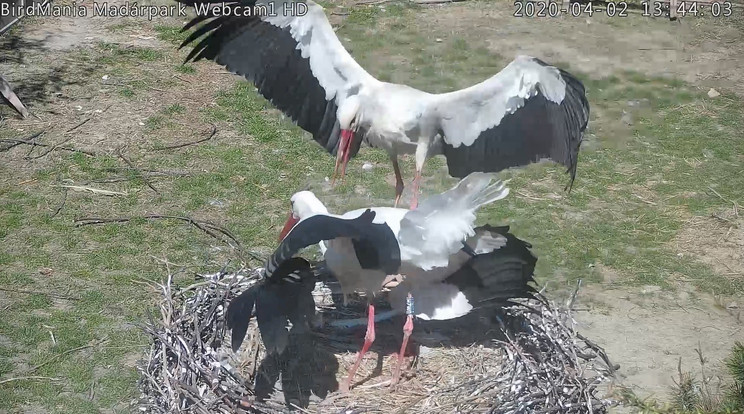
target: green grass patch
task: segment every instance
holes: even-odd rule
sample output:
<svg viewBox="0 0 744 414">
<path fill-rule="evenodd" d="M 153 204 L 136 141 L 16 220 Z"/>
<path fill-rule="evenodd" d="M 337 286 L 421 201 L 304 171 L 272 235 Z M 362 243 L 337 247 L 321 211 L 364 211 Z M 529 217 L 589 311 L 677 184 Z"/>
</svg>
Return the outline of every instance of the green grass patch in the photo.
<svg viewBox="0 0 744 414">
<path fill-rule="evenodd" d="M 178 26 L 160 25 L 156 25 L 155 30 L 158 34 L 158 38 L 165 41 L 180 45 L 188 36 L 190 34 L 187 32 L 181 32 L 182 27 Z"/>
<path fill-rule="evenodd" d="M 126 98 L 130 98 L 134 96 L 136 94 L 135 93 L 132 89 L 128 87 L 123 87 L 119 92 L 120 95 Z"/>
<path fill-rule="evenodd" d="M 186 109 L 183 105 L 179 104 L 173 104 L 164 109 L 163 112 L 167 115 L 172 115 L 184 113 Z"/>
<path fill-rule="evenodd" d="M 107 60 L 106 57 L 102 60 L 106 63 L 110 63 L 118 58 L 131 59 L 147 62 L 151 62 L 161 60 L 164 55 L 162 51 L 154 48 L 135 46 L 124 46 L 113 43 L 100 42 L 98 45 L 98 49 L 105 52 L 109 55 Z"/>
<path fill-rule="evenodd" d="M 192 74 L 196 73 L 196 70 L 190 65 L 179 65 L 175 67 L 175 68 L 177 72 L 185 74 Z"/>
</svg>

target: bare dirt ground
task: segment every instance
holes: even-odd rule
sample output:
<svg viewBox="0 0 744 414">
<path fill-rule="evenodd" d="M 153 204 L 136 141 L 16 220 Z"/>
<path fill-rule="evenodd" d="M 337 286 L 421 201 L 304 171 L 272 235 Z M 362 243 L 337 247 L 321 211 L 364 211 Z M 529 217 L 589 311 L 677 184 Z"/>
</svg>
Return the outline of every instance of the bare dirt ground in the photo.
<svg viewBox="0 0 744 414">
<path fill-rule="evenodd" d="M 701 366 L 697 348 L 707 360 L 704 373 L 714 377 L 714 384 L 722 384 L 721 374 L 724 370 L 721 359 L 726 358 L 734 341 L 743 339 L 741 312 L 736 302 L 726 302 L 709 294 L 702 294 L 686 290 L 683 283 L 680 287 L 676 292 L 663 292 L 656 286 L 646 286 L 640 289 L 629 290 L 603 285 L 586 288 L 578 300 L 579 306 L 588 305 L 589 311 L 579 312 L 576 317 L 581 332 L 588 337 L 595 338 L 621 367 L 618 373 L 617 385 L 629 386 L 640 398 L 650 397 L 664 400 L 679 379 L 678 368 L 701 376 Z"/>
<path fill-rule="evenodd" d="M 667 20 L 640 16 L 640 10 L 630 10 L 628 17 L 611 17 L 598 13 L 592 16 L 549 18 L 514 17 L 515 7 L 490 8 L 462 7 L 455 9 L 442 6 L 431 8 L 424 13 L 422 29 L 433 28 L 439 32 L 466 33 L 472 35 L 474 31 L 486 37 L 490 49 L 504 56 L 522 54 L 541 56 L 552 62 L 566 62 L 577 69 L 597 77 L 604 77 L 626 70 L 636 71 L 651 76 L 672 76 L 702 86 L 721 87 L 744 96 L 744 73 L 742 67 L 744 23 L 725 19 L 681 19 L 675 22 Z"/>
<path fill-rule="evenodd" d="M 166 145 L 192 140 L 210 127 L 197 119 L 186 119 L 169 134 L 149 131 L 147 121 L 162 108 L 178 102 L 193 111 L 214 106 L 214 92 L 232 85 L 236 78 L 217 67 L 204 64 L 198 74 L 172 74 L 182 56 L 165 61 L 145 62 L 133 72 L 118 75 L 107 68 L 70 60 L 71 53 L 96 47 L 102 42 L 172 52 L 174 44 L 158 39 L 155 24 L 181 25 L 185 19 L 173 18 L 150 22 L 140 19 L 78 18 L 35 19 L 23 33 L 23 39 L 31 44 L 21 66 L 11 59 L 0 60 L 0 71 L 19 86 L 19 96 L 35 95 L 26 101 L 39 118 L 20 120 L 9 116 L 0 127 L 21 135 L 42 125 L 61 133 L 89 118 L 74 131 L 74 147 L 110 155 L 123 144 L 145 154 L 154 138 Z M 710 87 L 744 96 L 744 17 L 737 21 L 685 18 L 673 23 L 665 19 L 608 17 L 542 19 L 514 18 L 511 5 L 478 3 L 438 6 L 418 9 L 419 17 L 411 27 L 430 40 L 448 35 L 482 40 L 490 50 L 508 58 L 516 54 L 532 54 L 554 63 L 566 62 L 572 68 L 599 79 L 630 70 L 647 75 L 680 78 L 706 90 Z M 740 312 L 744 299 L 724 293 L 717 296 L 698 292 L 683 279 L 677 280 L 673 290 L 667 291 L 656 286 L 630 287 L 613 283 L 624 277 L 609 267 L 601 271 L 605 281 L 582 288 L 576 307 L 588 309 L 578 313 L 577 320 L 585 334 L 606 348 L 613 361 L 621 365 L 619 383 L 635 390 L 638 395 L 664 399 L 676 377 L 679 358 L 684 369 L 695 372 L 699 366 L 696 350 L 698 345 L 709 362 L 709 375 L 721 375 L 721 363 L 735 340 L 744 341 Z M 669 246 L 683 254 L 710 265 L 719 274 L 744 278 L 744 222 L 729 213 L 720 213 L 724 219 L 692 218 Z M 0 178 L 8 186 L 33 186 L 32 174 L 57 160 L 55 154 L 32 163 L 19 157 L 3 156 L 2 163 L 14 175 Z M 117 87 L 132 80 L 144 81 L 143 91 L 134 100 L 120 96 Z M 47 69 L 55 68 L 87 79 L 79 84 L 48 75 Z M 227 121 L 219 121 L 220 139 L 231 140 L 240 135 Z M 0 309 L 16 300 L 0 292 Z M 153 79 L 172 83 L 167 87 L 149 85 Z M 605 123 L 622 125 L 622 119 L 609 119 Z M 332 21 L 342 23 L 345 16 L 333 15 Z M 54 205 L 38 207 L 40 211 L 54 210 Z M 198 170 L 198 165 L 185 165 Z M 236 141 L 235 145 L 251 145 Z M 215 215 L 223 214 L 215 207 Z"/>
</svg>

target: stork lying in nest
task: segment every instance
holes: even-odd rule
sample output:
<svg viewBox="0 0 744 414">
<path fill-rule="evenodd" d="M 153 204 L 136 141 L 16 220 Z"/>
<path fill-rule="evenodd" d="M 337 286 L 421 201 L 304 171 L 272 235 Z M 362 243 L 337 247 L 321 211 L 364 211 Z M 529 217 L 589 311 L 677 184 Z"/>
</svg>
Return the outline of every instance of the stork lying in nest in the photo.
<svg viewBox="0 0 744 414">
<path fill-rule="evenodd" d="M 576 332 L 570 310 L 537 299 L 517 300 L 515 304 L 488 311 L 477 310 L 457 319 L 448 321 L 419 321 L 411 337 L 417 357 L 394 391 L 389 388 L 393 364 L 384 362 L 386 355 L 395 355 L 401 339 L 400 320 L 382 321 L 377 325 L 377 339 L 369 351 L 378 358 L 367 358 L 358 370 L 366 378 L 347 393 L 337 392 L 355 358 L 364 329 L 351 331 L 339 321 L 365 317 L 366 300 L 352 296 L 344 307 L 342 294 L 332 294 L 334 282 L 321 265 L 305 268 L 297 258 L 292 265 L 302 281 L 318 279 L 311 294 L 314 303 L 303 301 L 297 310 L 314 308 L 305 324 L 300 313 L 284 315 L 294 323 L 282 352 L 267 351 L 261 338 L 267 339 L 267 331 L 259 332 L 255 318 L 248 324 L 245 340 L 237 352 L 233 352 L 226 327 L 226 309 L 241 293 L 264 284 L 263 268 L 245 269 L 202 276 L 203 280 L 181 289 L 174 289 L 171 275 L 161 286 L 163 320 L 151 321 L 146 329 L 154 340 L 139 367 L 141 374 L 139 407 L 143 412 L 244 413 L 322 412 L 389 413 L 405 409 L 407 413 L 509 413 L 532 412 L 561 413 L 605 413 L 612 401 L 602 398 L 601 384 L 611 378 L 617 366 L 613 366 L 599 347 Z M 375 305 L 384 310 L 385 303 L 377 300 Z M 309 285 L 301 284 L 299 290 L 306 292 Z"/>
<path fill-rule="evenodd" d="M 393 311 L 380 316 L 385 319 L 398 314 L 406 314 L 402 340 L 392 384 L 397 383 L 409 338 L 413 330 L 414 316 L 424 320 L 446 320 L 458 318 L 476 309 L 502 306 L 515 298 L 532 298 L 535 291 L 532 285 L 536 259 L 529 250 L 531 246 L 508 232 L 508 227 L 482 226 L 474 230 L 475 211 L 483 206 L 506 197 L 509 191 L 493 174 L 472 173 L 449 190 L 424 200 L 417 210 L 383 207 L 362 208 L 340 215 L 331 214 L 315 195 L 308 191 L 300 191 L 291 197 L 292 210 L 279 238 L 283 241 L 266 264 L 265 275 L 267 280 L 263 295 L 258 289 L 244 293 L 228 308 L 228 327 L 233 329 L 233 347 L 237 349 L 242 341 L 255 302 L 260 331 L 270 332 L 264 341 L 270 349 L 283 350 L 267 342 L 267 337 L 275 340 L 275 331 L 286 332 L 287 318 L 277 319 L 276 314 L 290 313 L 300 300 L 297 296 L 304 291 L 296 287 L 313 282 L 302 283 L 310 265 L 297 260 L 286 266 L 289 257 L 309 244 L 319 242 L 330 272 L 338 279 L 345 297 L 354 292 L 363 292 L 368 302 L 367 328 L 364 344 L 342 387 L 346 392 L 350 389 L 356 371 L 376 337 L 374 299 L 381 289 L 395 284 L 389 295 Z M 276 297 L 276 301 L 269 304 L 268 297 Z M 279 326 L 269 327 L 270 319 Z"/>
</svg>

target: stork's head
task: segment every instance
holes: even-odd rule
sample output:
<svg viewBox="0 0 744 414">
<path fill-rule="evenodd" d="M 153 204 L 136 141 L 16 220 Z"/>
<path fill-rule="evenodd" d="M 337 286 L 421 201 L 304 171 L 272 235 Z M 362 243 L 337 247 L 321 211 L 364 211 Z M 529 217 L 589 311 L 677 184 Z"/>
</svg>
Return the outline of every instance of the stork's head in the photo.
<svg viewBox="0 0 744 414">
<path fill-rule="evenodd" d="M 301 191 L 294 194 L 290 199 L 291 205 L 291 211 L 288 216 L 287 220 L 279 236 L 279 240 L 282 241 L 295 225 L 301 220 L 317 214 L 327 214 L 328 211 L 324 204 L 310 191 Z"/>
<path fill-rule="evenodd" d="M 353 95 L 344 100 L 342 104 L 341 104 L 337 113 L 337 117 L 342 134 L 345 130 L 348 133 L 352 133 L 356 131 L 358 127 L 357 123 L 359 119 L 360 106 L 360 100 L 358 95 Z"/>
</svg>

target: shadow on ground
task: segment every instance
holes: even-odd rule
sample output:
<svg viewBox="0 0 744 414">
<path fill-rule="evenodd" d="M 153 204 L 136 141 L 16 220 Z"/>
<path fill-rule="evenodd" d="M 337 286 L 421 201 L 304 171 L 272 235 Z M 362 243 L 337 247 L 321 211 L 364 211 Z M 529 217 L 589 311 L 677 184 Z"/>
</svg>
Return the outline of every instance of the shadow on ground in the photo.
<svg viewBox="0 0 744 414">
<path fill-rule="evenodd" d="M 55 94 L 61 92 L 66 86 L 82 85 L 86 82 L 86 78 L 80 75 L 81 71 L 90 71 L 96 68 L 92 64 L 78 62 L 52 61 L 47 60 L 42 63 L 38 63 L 39 57 L 47 53 L 42 40 L 31 40 L 24 38 L 22 32 L 14 32 L 0 38 L 0 50 L 4 51 L 0 58 L 0 70 L 11 84 L 17 96 L 29 109 L 52 102 Z"/>
</svg>

